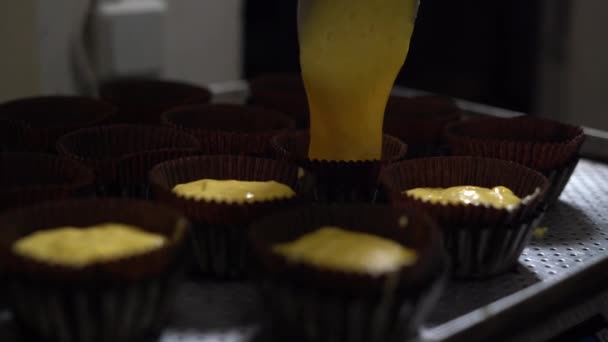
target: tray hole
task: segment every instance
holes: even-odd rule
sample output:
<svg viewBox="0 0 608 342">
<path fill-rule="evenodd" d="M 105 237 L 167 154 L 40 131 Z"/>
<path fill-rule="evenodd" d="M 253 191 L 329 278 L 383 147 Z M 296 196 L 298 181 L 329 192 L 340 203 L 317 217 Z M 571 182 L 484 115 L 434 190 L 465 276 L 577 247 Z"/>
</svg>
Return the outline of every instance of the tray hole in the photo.
<svg viewBox="0 0 608 342">
<path fill-rule="evenodd" d="M 567 268 L 565 269 L 569 268 L 569 265 L 565 264 L 561 266 L 563 267 L 561 268 Z"/>
<path fill-rule="evenodd" d="M 584 251 L 589 251 L 589 248 L 585 247 L 581 249 Z"/>
<path fill-rule="evenodd" d="M 583 262 L 583 260 L 581 259 L 576 259 L 575 262 Z"/>
<path fill-rule="evenodd" d="M 558 250 L 554 247 L 550 248 L 551 251 L 555 251 Z"/>
<path fill-rule="evenodd" d="M 548 262 L 548 259 L 544 258 L 540 260 L 542 261 L 540 262 Z"/>
<path fill-rule="evenodd" d="M 536 255 L 541 257 L 545 255 L 542 253 L 539 253 Z"/>
<path fill-rule="evenodd" d="M 548 273 L 551 275 L 555 275 L 557 273 L 554 271 L 549 271 Z"/>
</svg>

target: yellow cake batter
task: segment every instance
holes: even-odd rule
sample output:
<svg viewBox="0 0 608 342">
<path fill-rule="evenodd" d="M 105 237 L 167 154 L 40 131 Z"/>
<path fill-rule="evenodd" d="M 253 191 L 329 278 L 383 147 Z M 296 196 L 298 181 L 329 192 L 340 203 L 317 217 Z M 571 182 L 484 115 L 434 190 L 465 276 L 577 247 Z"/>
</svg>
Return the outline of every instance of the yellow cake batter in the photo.
<svg viewBox="0 0 608 342">
<path fill-rule="evenodd" d="M 457 186 L 448 188 L 418 188 L 405 191 L 404 193 L 417 199 L 424 201 L 455 204 L 469 204 L 476 205 L 491 206 L 497 209 L 504 209 L 511 210 L 517 208 L 520 204 L 523 201 L 509 189 L 503 186 L 499 186 L 492 188 L 488 188 L 473 186 Z"/>
<path fill-rule="evenodd" d="M 376 275 L 380 275 L 396 271 L 405 266 L 415 264 L 417 257 L 415 251 L 407 248 L 394 241 L 373 235 L 345 230 L 337 227 L 325 226 L 292 242 L 277 245 L 272 248 L 274 252 L 287 258 L 290 262 L 306 264 L 331 270 Z"/>
<path fill-rule="evenodd" d="M 265 182 L 253 181 L 223 180 L 204 179 L 177 185 L 173 188 L 173 192 L 181 196 L 194 199 L 214 200 L 219 201 L 242 202 L 248 202 L 270 200 L 272 199 L 294 197 L 295 193 L 289 186 L 275 181 L 263 181 Z"/>
<path fill-rule="evenodd" d="M 310 110 L 311 139 L 308 158 L 326 160 L 372 160 L 381 158 L 383 121 L 386 104 L 395 79 L 403 64 L 407 55 L 417 9 L 417 0 L 300 0 L 299 23 L 300 60 L 303 80 L 306 88 Z"/>
<path fill-rule="evenodd" d="M 85 228 L 71 227 L 61 227 L 35 232 L 16 241 L 13 246 L 13 250 L 16 254 L 42 262 L 77 268 L 85 267 L 97 263 L 111 261 L 145 253 L 160 248 L 166 243 L 166 239 L 163 235 L 147 232 L 136 227 L 117 223 L 106 223 Z"/>
</svg>

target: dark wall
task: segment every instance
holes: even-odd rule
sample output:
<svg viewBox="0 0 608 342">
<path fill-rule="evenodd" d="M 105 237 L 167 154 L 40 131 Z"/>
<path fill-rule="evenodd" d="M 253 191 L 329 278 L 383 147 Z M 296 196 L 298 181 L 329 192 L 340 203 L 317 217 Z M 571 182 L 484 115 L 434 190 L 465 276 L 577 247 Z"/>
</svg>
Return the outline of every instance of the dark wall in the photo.
<svg viewBox="0 0 608 342">
<path fill-rule="evenodd" d="M 538 0 L 511 0 L 499 1 L 477 0 L 422 0 L 408 59 L 398 79 L 399 84 L 527 112 L 531 108 L 535 85 L 536 40 L 540 14 Z M 298 61 L 296 21 L 297 0 L 248 0 L 246 8 L 246 53 L 245 64 L 246 76 L 251 77 L 264 72 L 285 71 L 298 71 Z"/>
</svg>

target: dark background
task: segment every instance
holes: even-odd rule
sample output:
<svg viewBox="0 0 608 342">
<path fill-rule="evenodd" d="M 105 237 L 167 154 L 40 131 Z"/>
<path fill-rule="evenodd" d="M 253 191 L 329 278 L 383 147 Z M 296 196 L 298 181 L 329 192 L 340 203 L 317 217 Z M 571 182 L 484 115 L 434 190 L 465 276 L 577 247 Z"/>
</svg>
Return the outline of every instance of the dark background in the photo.
<svg viewBox="0 0 608 342">
<path fill-rule="evenodd" d="M 408 58 L 396 83 L 415 88 L 526 112 L 531 109 L 535 87 L 537 34 L 540 26 L 540 8 L 538 0 L 422 0 Z M 245 73 L 248 78 L 267 72 L 298 72 L 298 54 L 296 16 L 297 0 L 247 0 L 245 14 Z"/>
</svg>

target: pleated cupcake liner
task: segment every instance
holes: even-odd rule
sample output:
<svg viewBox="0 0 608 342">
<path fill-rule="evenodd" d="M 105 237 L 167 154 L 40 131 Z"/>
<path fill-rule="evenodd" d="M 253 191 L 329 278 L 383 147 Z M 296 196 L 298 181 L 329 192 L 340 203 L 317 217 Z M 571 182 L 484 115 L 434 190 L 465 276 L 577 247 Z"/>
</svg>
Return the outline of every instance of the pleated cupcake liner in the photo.
<svg viewBox="0 0 608 342">
<path fill-rule="evenodd" d="M 195 223 L 193 233 L 195 257 L 202 272 L 216 277 L 229 278 L 241 277 L 249 265 L 248 260 L 242 260 L 242 256 L 247 254 L 245 239 L 248 235 L 249 225 L 255 220 L 275 212 L 299 205 L 304 201 L 297 193 L 299 187 L 298 168 L 288 163 L 266 159 L 243 156 L 203 156 L 184 158 L 165 162 L 152 169 L 149 176 L 155 199 L 179 210 Z M 190 199 L 176 194 L 171 190 L 177 185 L 201 179 L 228 179 L 248 181 L 268 181 L 273 180 L 288 186 L 296 191 L 297 196 L 250 202 L 238 202 Z M 244 266 L 241 261 L 247 262 Z"/>
<path fill-rule="evenodd" d="M 430 282 L 427 287 L 419 292 L 418 296 L 405 299 L 409 295 L 402 293 L 389 291 L 376 298 L 352 298 L 331 294 L 322 294 L 316 291 L 309 291 L 274 282 L 263 282 L 260 287 L 261 296 L 265 306 L 273 315 L 264 327 L 272 341 L 310 341 L 379 342 L 400 342 L 418 336 L 418 329 L 439 298 L 448 277 L 438 275 L 436 279 Z"/>
<path fill-rule="evenodd" d="M 526 220 L 533 215 L 544 199 L 550 182 L 543 175 L 538 172 L 515 163 L 496 159 L 472 157 L 435 157 L 404 161 L 390 165 L 382 172 L 381 181 L 390 193 L 391 201 L 398 204 L 411 205 L 426 211 L 442 226 L 466 226 L 477 227 L 516 224 Z M 470 185 L 491 188 L 498 186 L 504 186 L 510 189 L 514 194 L 523 199 L 528 198 L 516 208 L 511 210 L 499 209 L 490 206 L 444 203 L 436 203 L 425 201 L 403 194 L 404 191 L 417 188 L 443 188 Z"/>
<path fill-rule="evenodd" d="M 424 145 L 436 147 L 440 146 L 445 128 L 450 123 L 459 121 L 462 116 L 462 112 L 451 99 L 437 96 L 423 96 L 410 98 L 391 96 L 387 104 L 386 112 L 384 120 L 384 132 L 400 139 L 408 144 L 408 157 L 411 157 L 413 152 L 417 152 L 412 146 L 424 146 Z M 419 152 L 431 152 L 426 154 L 420 153 L 416 156 L 434 156 L 432 148 L 426 151 L 422 150 Z"/>
<path fill-rule="evenodd" d="M 178 81 L 148 79 L 130 80 L 113 81 L 102 84 L 99 90 L 101 98 L 115 105 L 119 109 L 111 122 L 116 123 L 147 124 L 159 125 L 161 113 L 176 107 L 209 103 L 212 97 L 211 92 L 206 88 Z"/>
<path fill-rule="evenodd" d="M 308 159 L 308 147 L 310 143 L 310 136 L 308 131 L 300 131 L 276 136 L 272 141 L 272 146 L 276 154 L 277 159 L 290 161 L 308 171 L 308 187 L 307 191 L 315 201 L 323 203 L 348 202 L 380 202 L 383 197 L 381 193 L 383 189 L 378 182 L 378 178 L 382 169 L 388 164 L 404 158 L 407 152 L 407 145 L 396 138 L 384 134 L 382 160 L 366 161 L 337 161 L 315 160 Z"/>
<path fill-rule="evenodd" d="M 505 119 L 501 118 L 485 118 L 454 123 L 448 126 L 446 135 L 453 155 L 467 155 L 502 159 L 512 161 L 542 172 L 549 172 L 563 167 L 571 161 L 576 158 L 585 139 L 584 131 L 578 127 L 550 120 L 526 117 Z"/>
<path fill-rule="evenodd" d="M 58 141 L 57 148 L 61 154 L 76 160 L 92 168 L 95 172 L 97 192 L 98 196 L 113 196 L 147 198 L 150 191 L 147 181 L 148 171 L 155 165 L 164 161 L 192 155 L 199 153 L 199 143 L 197 139 L 190 135 L 179 130 L 166 127 L 162 127 L 127 125 L 112 125 L 79 130 L 64 136 Z"/>
<path fill-rule="evenodd" d="M 90 196 L 93 191 L 94 176 L 92 170 L 77 162 L 72 160 L 51 155 L 32 153 L 7 153 L 0 153 L 0 182 L 2 186 L 0 190 L 0 210 L 21 207 L 37 203 L 75 197 L 83 197 Z"/>
<path fill-rule="evenodd" d="M 569 181 L 576 168 L 578 164 L 579 158 L 577 157 L 572 161 L 567 164 L 563 167 L 555 170 L 550 171 L 545 173 L 551 184 L 543 201 L 542 207 L 546 209 L 554 205 L 558 200 Z"/>
<path fill-rule="evenodd" d="M 252 225 L 251 236 L 253 253 L 257 257 L 260 289 L 272 331 L 280 340 L 309 341 L 399 341 L 416 334 L 417 330 L 438 299 L 446 277 L 446 263 L 441 247 L 437 226 L 423 213 L 412 209 L 365 205 L 318 205 L 275 214 Z M 368 233 L 397 241 L 418 252 L 418 261 L 415 265 L 381 276 L 334 271 L 320 267 L 292 264 L 271 250 L 274 245 L 294 240 L 307 233 L 328 225 Z"/>
<path fill-rule="evenodd" d="M 412 159 L 434 157 L 445 156 L 449 156 L 450 154 L 449 146 L 445 144 L 441 143 L 407 143 L 408 148 L 407 153 L 406 159 Z"/>
<path fill-rule="evenodd" d="M 0 152 L 22 152 L 26 149 L 25 146 L 25 133 L 23 128 L 23 124 L 10 120 L 0 118 Z"/>
<path fill-rule="evenodd" d="M 307 96 L 301 76 L 298 74 L 270 74 L 257 77 L 249 82 L 250 90 L 250 96 L 248 103 L 253 105 L 277 110 L 290 116 L 295 120 L 297 128 L 304 129 L 309 128 L 309 110 Z"/>
<path fill-rule="evenodd" d="M 26 337 L 38 341 L 69 342 L 83 341 L 98 342 L 118 342 L 137 341 L 160 329 L 165 320 L 178 281 L 182 273 L 184 244 L 188 226 L 186 220 L 174 211 L 151 202 L 114 199 L 63 201 L 33 206 L 0 215 L 0 265 L 6 273 L 7 283 L 6 293 L 16 319 Z M 13 243 L 20 238 L 38 230 L 62 226 L 87 226 L 107 222 L 118 222 L 133 225 L 150 232 L 161 234 L 167 238 L 167 243 L 158 249 L 139 255 L 78 268 L 74 268 L 47 263 L 15 254 L 12 249 Z"/>
<path fill-rule="evenodd" d="M 157 334 L 168 320 L 172 303 L 175 297 L 176 288 L 182 278 L 176 271 L 161 278 L 151 279 L 144 282 L 99 290 L 77 290 L 64 291 L 43 288 L 23 281 L 11 280 L 7 285 L 16 319 L 26 340 L 33 341 L 76 342 L 120 342 L 143 341 Z"/>
<path fill-rule="evenodd" d="M 223 225 L 199 224 L 193 226 L 192 243 L 192 250 L 196 263 L 197 273 L 210 277 L 216 277 L 220 279 L 239 279 L 248 276 L 251 270 L 250 263 L 250 251 L 247 239 L 247 234 L 243 226 L 237 225 Z"/>
<path fill-rule="evenodd" d="M 63 135 L 78 129 L 101 124 L 108 121 L 116 112 L 116 108 L 108 103 L 91 98 L 76 96 L 41 96 L 14 100 L 0 105 L 0 132 L 6 133 L 4 144 L 9 151 L 56 153 L 55 144 L 58 138 Z"/>
<path fill-rule="evenodd" d="M 209 105 L 182 107 L 163 113 L 161 120 L 164 125 L 184 130 L 198 139 L 201 143 L 201 153 L 208 155 L 248 155 L 262 157 L 272 157 L 273 153 L 270 147 L 270 140 L 276 135 L 293 128 L 295 124 L 291 118 L 277 111 L 251 106 L 218 104 L 216 105 Z"/>
<path fill-rule="evenodd" d="M 544 216 L 544 211 L 538 209 L 535 214 L 524 222 L 500 227 L 493 226 L 479 227 L 463 227 L 459 226 L 449 227 L 444 227 L 442 231 L 443 244 L 451 261 L 452 274 L 457 278 L 470 278 L 475 279 L 486 278 L 504 273 L 512 269 L 517 265 L 519 257 L 529 242 L 535 230 Z"/>
</svg>

